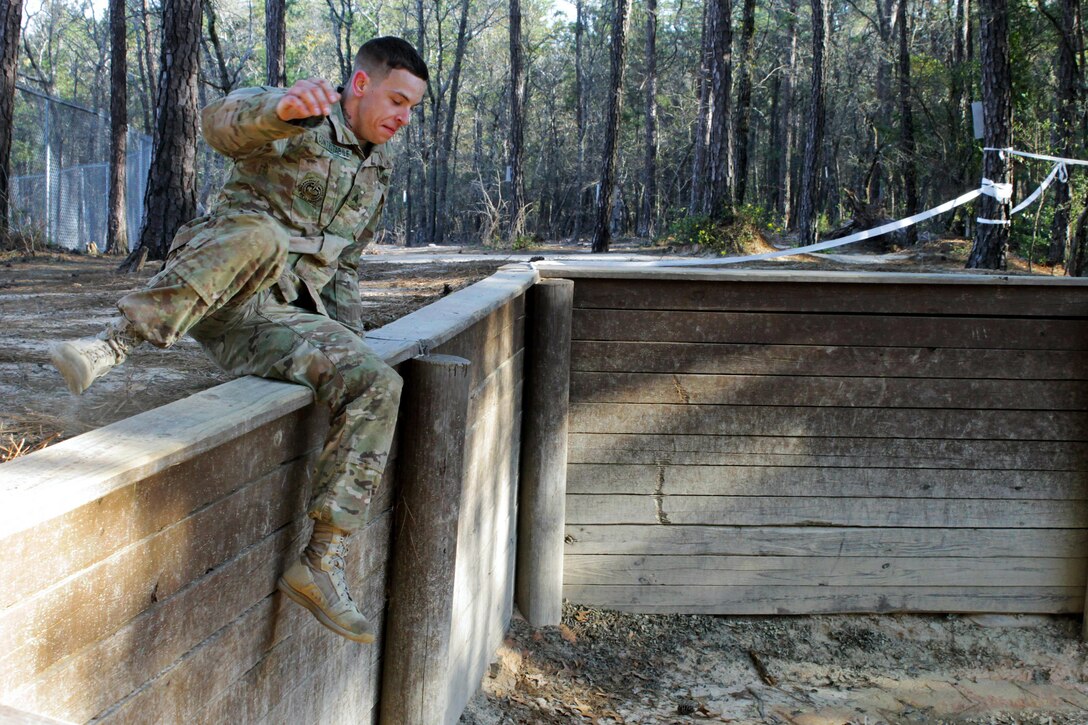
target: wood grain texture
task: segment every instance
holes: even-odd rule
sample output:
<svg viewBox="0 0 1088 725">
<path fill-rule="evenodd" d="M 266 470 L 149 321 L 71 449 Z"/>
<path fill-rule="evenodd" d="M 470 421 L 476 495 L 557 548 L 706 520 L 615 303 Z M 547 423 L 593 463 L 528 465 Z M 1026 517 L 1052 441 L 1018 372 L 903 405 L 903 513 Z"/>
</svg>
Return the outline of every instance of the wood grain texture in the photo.
<svg viewBox="0 0 1088 725">
<path fill-rule="evenodd" d="M 924 438 L 910 439 L 754 436 L 674 435 L 594 433 L 577 433 L 570 436 L 568 461 L 573 464 L 592 463 L 704 465 L 721 466 L 760 466 L 898 468 L 1034 471 L 1088 471 L 1088 443 L 1067 441 L 1011 441 L 959 440 Z"/>
<path fill-rule="evenodd" d="M 609 464 L 572 464 L 567 467 L 567 492 L 573 494 L 602 494 L 768 496 L 881 497 L 893 499 L 918 498 L 1088 500 L 1088 474 L 1080 472 L 1060 472 L 989 470 L 893 469 L 757 466 L 669 465 Z"/>
<path fill-rule="evenodd" d="M 783 280 L 771 282 L 761 280 L 722 282 L 645 279 L 634 283 L 624 280 L 584 280 L 577 284 L 574 305 L 579 308 L 836 313 L 901 314 L 936 316 L 956 315 L 990 317 L 1088 317 L 1088 290 L 1073 286 L 1042 288 L 1038 286 L 984 285 L 955 285 L 938 280 L 912 283 L 893 281 L 881 284 L 862 284 L 844 281 L 816 283 Z"/>
<path fill-rule="evenodd" d="M 989 371 L 988 380 L 1088 380 L 1088 352 L 1081 350 L 973 349 L 959 347 L 953 339 L 937 347 L 864 345 L 814 345 L 782 344 L 784 340 L 762 344 L 573 340 L 572 345 L 572 370 L 579 371 L 756 375 L 778 375 L 976 379 L 980 370 Z"/>
<path fill-rule="evenodd" d="M 855 408 L 789 408 L 773 406 L 733 406 L 653 404 L 581 403 L 571 405 L 570 431 L 578 433 L 717 435 L 877 438 L 931 438 L 1039 441 L 1088 441 L 1088 416 L 1072 411 L 999 411 Z"/>
<path fill-rule="evenodd" d="M 1035 319 L 996 318 L 983 320 L 965 317 L 932 317 L 773 313 L 695 312 L 648 310 L 574 310 L 573 339 L 705 343 L 775 344 L 830 346 L 952 347 L 971 349 L 1069 350 L 1080 351 L 1088 350 L 1088 321 L 1068 319 L 1047 320 L 1045 326 Z"/>
<path fill-rule="evenodd" d="M 738 527 L 695 525 L 626 525 L 570 524 L 566 527 L 566 554 L 658 555 L 662 554 L 823 557 L 989 557 L 1080 558 L 1088 548 L 1088 529 L 893 528 L 889 527 L 857 528 L 799 526 Z"/>
<path fill-rule="evenodd" d="M 833 526 L 951 528 L 1085 528 L 1088 524 L 1088 501 L 940 499 L 896 499 L 829 497 L 572 495 L 567 500 L 567 524 L 650 524 L 741 526 Z"/>
<path fill-rule="evenodd" d="M 812 376 L 667 374 L 605 372 L 576 372 L 571 376 L 570 395 L 572 400 L 582 403 L 696 404 L 953 409 L 1044 410 L 1088 411 L 1088 381 L 940 379 L 881 377 L 834 377 Z"/>
<path fill-rule="evenodd" d="M 1086 561 L 1083 557 L 1074 559 L 1010 557 L 998 559 L 986 557 L 945 558 L 939 555 L 925 558 L 901 557 L 806 557 L 690 555 L 641 555 L 569 555 L 565 563 L 564 584 L 574 586 L 592 585 L 663 586 L 795 586 L 802 582 L 807 586 L 884 587 L 889 586 L 940 587 L 988 587 L 999 581 L 1004 587 L 1074 587 L 1085 581 Z"/>
<path fill-rule="evenodd" d="M 1071 613 L 1084 611 L 1083 586 L 1054 588 L 1024 587 L 821 587 L 796 585 L 779 587 L 730 587 L 698 586 L 676 587 L 608 586 L 564 586 L 564 596 L 574 603 L 608 607 L 630 612 L 741 615 L 785 615 L 827 613 L 880 613 L 903 612 L 965 613 L 980 612 L 1009 613 Z"/>
</svg>

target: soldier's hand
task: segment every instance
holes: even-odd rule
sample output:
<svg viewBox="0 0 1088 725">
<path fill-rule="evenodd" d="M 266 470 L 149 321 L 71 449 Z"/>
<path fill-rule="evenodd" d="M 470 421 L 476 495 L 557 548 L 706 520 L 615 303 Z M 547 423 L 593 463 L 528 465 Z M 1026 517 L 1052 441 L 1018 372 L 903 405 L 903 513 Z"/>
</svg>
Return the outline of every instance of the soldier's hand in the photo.
<svg viewBox="0 0 1088 725">
<path fill-rule="evenodd" d="M 325 79 L 301 79 L 290 87 L 278 103 L 276 107 L 277 116 L 284 121 L 308 118 L 315 116 L 326 116 L 330 113 L 332 104 L 339 101 L 340 96 Z"/>
</svg>

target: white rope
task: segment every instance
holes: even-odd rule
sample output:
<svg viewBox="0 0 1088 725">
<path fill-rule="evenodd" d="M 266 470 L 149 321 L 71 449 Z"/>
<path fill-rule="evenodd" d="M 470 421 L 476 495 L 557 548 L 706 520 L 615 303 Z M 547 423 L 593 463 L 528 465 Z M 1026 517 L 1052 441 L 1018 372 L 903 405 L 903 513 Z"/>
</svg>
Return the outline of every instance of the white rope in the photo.
<svg viewBox="0 0 1088 725">
<path fill-rule="evenodd" d="M 1007 154 L 1033 159 L 1049 161 L 1056 163 L 1062 163 L 1068 165 L 1077 165 L 1088 166 L 1088 161 L 1077 159 L 1024 152 L 1015 150 L 1010 147 L 1004 148 L 984 147 L 983 151 L 997 152 L 1002 155 Z"/>
<path fill-rule="evenodd" d="M 1010 220 L 997 220 L 978 217 L 975 221 L 980 224 L 995 225 L 1011 225 L 1011 217 L 1019 213 L 1034 203 L 1056 178 L 1063 183 L 1068 181 L 1068 173 L 1064 161 L 1058 161 L 1049 174 L 1034 192 L 1009 212 Z M 988 179 L 983 179 L 984 188 Z M 1000 198 L 995 196 L 1000 201 L 1008 201 Z"/>
</svg>

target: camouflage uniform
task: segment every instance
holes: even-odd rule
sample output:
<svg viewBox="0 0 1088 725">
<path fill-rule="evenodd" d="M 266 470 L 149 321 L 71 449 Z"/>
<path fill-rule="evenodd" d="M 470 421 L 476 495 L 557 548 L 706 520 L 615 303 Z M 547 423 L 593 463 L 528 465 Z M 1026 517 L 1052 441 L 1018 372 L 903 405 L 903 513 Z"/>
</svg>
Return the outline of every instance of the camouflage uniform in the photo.
<svg viewBox="0 0 1088 725">
<path fill-rule="evenodd" d="M 250 374 L 306 385 L 332 412 L 331 430 L 318 460 L 310 516 L 349 532 L 359 529 L 388 457 L 399 401 L 402 379 L 364 344 L 357 268 L 362 250 L 373 238 L 389 183 L 390 165 L 383 149 L 359 142 L 348 126 L 337 103 L 328 117 L 282 122 L 274 111 L 285 91 L 268 87 L 239 90 L 203 109 L 203 134 L 212 147 L 235 160 L 230 176 L 208 216 L 191 221 L 177 233 L 164 269 L 142 290 L 122 298 L 117 305 L 143 338 L 165 348 L 188 331 L 217 363 L 232 374 Z"/>
</svg>

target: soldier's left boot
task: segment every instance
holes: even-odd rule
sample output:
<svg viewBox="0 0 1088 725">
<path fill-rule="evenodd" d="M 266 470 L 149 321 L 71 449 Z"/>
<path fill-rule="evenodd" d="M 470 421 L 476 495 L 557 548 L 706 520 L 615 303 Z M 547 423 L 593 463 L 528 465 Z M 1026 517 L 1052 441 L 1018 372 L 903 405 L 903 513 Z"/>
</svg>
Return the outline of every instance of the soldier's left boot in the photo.
<svg viewBox="0 0 1088 725">
<path fill-rule="evenodd" d="M 353 641 L 371 644 L 375 639 L 374 629 L 352 600 L 346 582 L 344 567 L 344 557 L 348 533 L 323 522 L 315 522 L 313 534 L 301 557 L 289 567 L 279 579 L 277 587 L 287 596 L 310 611 L 323 625 L 336 633 Z"/>
<path fill-rule="evenodd" d="M 110 320 L 102 331 L 97 336 L 55 343 L 50 348 L 51 360 L 63 377 L 70 391 L 78 395 L 83 393 L 94 381 L 125 360 L 130 351 L 144 342 L 125 317 L 120 316 Z"/>
</svg>

